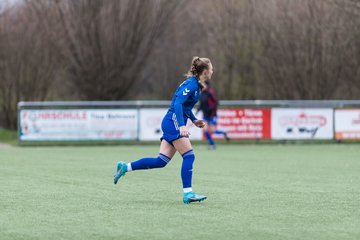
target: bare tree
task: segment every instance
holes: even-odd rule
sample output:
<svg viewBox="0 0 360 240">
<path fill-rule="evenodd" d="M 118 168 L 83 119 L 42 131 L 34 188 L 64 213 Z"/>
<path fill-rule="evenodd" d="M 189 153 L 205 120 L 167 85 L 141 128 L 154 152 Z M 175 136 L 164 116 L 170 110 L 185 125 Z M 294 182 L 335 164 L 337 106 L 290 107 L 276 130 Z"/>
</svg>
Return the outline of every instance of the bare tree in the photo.
<svg viewBox="0 0 360 240">
<path fill-rule="evenodd" d="M 209 8 L 209 4 L 199 5 L 199 0 L 184 0 L 181 5 L 173 16 L 173 19 L 163 33 L 162 37 L 156 40 L 154 46 L 154 50 L 150 56 L 149 61 L 145 64 L 142 79 L 144 81 L 139 81 L 137 85 L 134 89 L 138 89 L 140 94 L 136 95 L 137 98 L 148 99 L 171 99 L 175 89 L 181 82 L 185 80 L 185 75 L 190 67 L 191 61 L 193 56 L 209 57 L 215 60 L 212 56 L 212 51 L 207 34 L 208 23 L 203 21 L 203 17 Z M 212 16 L 208 13 L 205 15 L 210 18 Z"/>
<path fill-rule="evenodd" d="M 211 5 L 210 12 L 213 15 L 208 19 L 206 14 L 203 21 L 208 23 L 208 37 L 211 41 L 209 42 L 212 52 L 218 64 L 217 68 L 218 72 L 216 84 L 220 95 L 229 99 L 252 99 L 256 97 L 256 55 L 258 54 L 259 42 L 256 37 L 254 0 L 230 0 L 220 1 L 214 0 Z"/>
<path fill-rule="evenodd" d="M 131 89 L 141 76 L 141 70 L 146 62 L 153 48 L 155 40 L 160 37 L 180 3 L 175 0 L 157 0 L 151 1 L 129 0 L 111 0 L 105 1 L 95 0 L 64 1 L 56 1 L 55 7 L 57 12 L 57 17 L 62 27 L 60 39 L 64 57 L 68 60 L 67 69 L 75 88 L 77 88 L 84 99 L 111 100 L 128 98 L 129 89 Z"/>
<path fill-rule="evenodd" d="M 359 94 L 360 92 L 360 0 L 327 0 L 336 6 L 340 12 L 344 15 L 347 23 L 343 26 L 346 30 L 346 34 L 344 34 L 344 44 L 346 44 L 347 49 L 345 53 L 347 55 L 344 62 L 345 68 L 343 79 L 348 83 L 347 94 L 348 95 L 354 91 L 354 87 L 357 88 Z"/>
<path fill-rule="evenodd" d="M 270 98 L 281 99 L 324 99 L 331 98 L 336 96 L 337 90 L 342 82 L 342 74 L 344 70 L 344 62 L 346 48 L 343 39 L 345 33 L 342 27 L 345 24 L 344 19 L 333 7 L 325 2 L 311 0 L 301 1 L 278 0 L 276 7 L 272 13 L 264 16 L 262 25 L 263 57 L 261 63 L 264 70 L 264 82 L 265 88 L 270 90 L 267 95 Z"/>
<path fill-rule="evenodd" d="M 55 46 L 49 39 L 46 32 L 43 28 L 41 19 L 38 18 L 36 13 L 26 4 L 16 7 L 2 16 L 0 20 L 0 104 L 3 114 L 5 127 L 16 128 L 16 108 L 17 102 L 25 100 L 45 100 L 49 91 L 55 71 L 56 63 L 56 53 L 54 53 Z"/>
</svg>

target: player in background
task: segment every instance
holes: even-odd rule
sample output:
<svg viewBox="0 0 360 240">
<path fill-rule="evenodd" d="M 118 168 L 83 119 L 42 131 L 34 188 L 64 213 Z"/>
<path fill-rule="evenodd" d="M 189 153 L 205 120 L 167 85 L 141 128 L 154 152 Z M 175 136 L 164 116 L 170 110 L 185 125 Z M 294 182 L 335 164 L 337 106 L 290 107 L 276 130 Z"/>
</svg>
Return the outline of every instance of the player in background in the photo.
<svg viewBox="0 0 360 240">
<path fill-rule="evenodd" d="M 183 160 L 181 170 L 181 175 L 183 187 L 183 202 L 187 204 L 191 202 L 206 200 L 206 196 L 196 195 L 192 189 L 192 182 L 193 164 L 195 159 L 195 155 L 189 137 L 190 133 L 186 127 L 187 120 L 190 119 L 196 127 L 203 128 L 207 123 L 203 120 L 199 120 L 193 115 L 192 108 L 199 101 L 202 89 L 206 88 L 205 80 L 210 80 L 213 72 L 212 64 L 208 58 L 204 58 L 194 57 L 191 64 L 191 67 L 187 75 L 187 79 L 179 86 L 175 92 L 169 109 L 163 119 L 161 126 L 163 133 L 161 140 L 159 155 L 155 158 L 147 157 L 128 163 L 122 162 L 118 162 L 114 178 L 114 184 L 117 184 L 118 180 L 128 172 L 133 171 L 165 167 L 170 161 L 177 150 L 182 156 Z"/>
<path fill-rule="evenodd" d="M 198 111 L 202 110 L 203 114 L 203 118 L 207 123 L 206 127 L 204 129 L 204 133 L 209 145 L 210 150 L 211 149 L 216 149 L 215 141 L 213 140 L 212 135 L 213 134 L 219 134 L 223 135 L 226 140 L 228 141 L 230 140 L 226 132 L 218 130 L 217 129 L 217 117 L 218 101 L 215 90 L 211 86 L 210 82 L 209 81 L 205 81 L 206 87 L 202 92 L 201 96 L 200 105 L 198 109 Z"/>
</svg>

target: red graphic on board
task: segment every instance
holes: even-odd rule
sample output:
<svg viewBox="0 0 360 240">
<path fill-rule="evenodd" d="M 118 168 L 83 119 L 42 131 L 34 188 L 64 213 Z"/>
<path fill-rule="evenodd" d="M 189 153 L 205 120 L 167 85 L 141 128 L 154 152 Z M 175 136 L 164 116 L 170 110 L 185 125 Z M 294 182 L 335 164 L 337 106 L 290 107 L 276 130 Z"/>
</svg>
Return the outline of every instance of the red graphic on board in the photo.
<svg viewBox="0 0 360 240">
<path fill-rule="evenodd" d="M 271 139 L 271 109 L 262 108 L 258 109 L 237 108 L 235 109 L 222 109 L 218 110 L 217 129 L 221 130 L 226 131 L 231 139 Z M 214 139 L 221 139 L 221 136 L 214 134 Z"/>
<path fill-rule="evenodd" d="M 293 116 L 291 115 L 287 116 L 283 116 L 280 120 L 281 127 L 282 126 L 300 126 L 313 125 L 320 126 L 322 127 L 326 125 L 327 121 L 325 117 L 320 115 L 308 115 L 304 113 L 302 113 L 297 116 Z"/>
</svg>

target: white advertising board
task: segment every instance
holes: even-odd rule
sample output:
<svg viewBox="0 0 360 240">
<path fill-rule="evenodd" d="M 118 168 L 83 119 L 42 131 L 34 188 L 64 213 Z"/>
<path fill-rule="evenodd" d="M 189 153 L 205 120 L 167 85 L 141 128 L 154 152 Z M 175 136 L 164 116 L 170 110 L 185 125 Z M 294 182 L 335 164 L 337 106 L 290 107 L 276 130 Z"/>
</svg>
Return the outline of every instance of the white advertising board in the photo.
<svg viewBox="0 0 360 240">
<path fill-rule="evenodd" d="M 336 109 L 335 112 L 335 137 L 340 140 L 343 139 L 360 139 L 360 109 Z"/>
<path fill-rule="evenodd" d="M 113 109 L 104 110 L 77 109 L 53 110 L 43 109 L 45 110 L 20 110 L 20 141 L 56 141 L 79 140 L 134 140 L 137 138 L 138 126 L 138 114 L 136 110 L 129 110 L 123 109 L 119 110 Z"/>
<path fill-rule="evenodd" d="M 160 108 L 153 109 L 140 109 L 140 140 L 145 141 L 159 140 L 163 133 L 161 127 L 162 120 L 166 113 L 167 113 L 168 109 Z M 202 130 L 193 125 L 189 119 L 187 125 L 188 129 L 191 134 L 189 139 L 196 140 L 202 140 Z M 197 118 L 201 118 L 200 114 Z"/>
<path fill-rule="evenodd" d="M 325 108 L 317 109 L 277 108 L 273 108 L 271 114 L 272 118 L 271 123 L 271 133 L 272 139 L 333 139 L 333 109 L 323 109 Z"/>
</svg>

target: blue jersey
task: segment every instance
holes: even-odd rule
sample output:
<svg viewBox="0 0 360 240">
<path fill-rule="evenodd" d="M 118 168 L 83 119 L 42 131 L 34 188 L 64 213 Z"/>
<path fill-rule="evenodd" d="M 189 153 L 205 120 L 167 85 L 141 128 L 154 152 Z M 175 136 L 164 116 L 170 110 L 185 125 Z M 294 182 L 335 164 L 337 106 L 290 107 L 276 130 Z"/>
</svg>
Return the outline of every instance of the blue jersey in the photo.
<svg viewBox="0 0 360 240">
<path fill-rule="evenodd" d="M 193 121 L 197 120 L 192 111 L 192 109 L 197 102 L 199 101 L 200 97 L 201 90 L 200 85 L 196 77 L 193 76 L 185 80 L 177 89 L 173 97 L 170 107 L 169 111 L 175 113 L 179 127 L 187 125 L 185 121 L 189 118 Z"/>
</svg>

